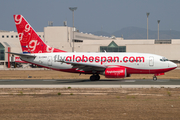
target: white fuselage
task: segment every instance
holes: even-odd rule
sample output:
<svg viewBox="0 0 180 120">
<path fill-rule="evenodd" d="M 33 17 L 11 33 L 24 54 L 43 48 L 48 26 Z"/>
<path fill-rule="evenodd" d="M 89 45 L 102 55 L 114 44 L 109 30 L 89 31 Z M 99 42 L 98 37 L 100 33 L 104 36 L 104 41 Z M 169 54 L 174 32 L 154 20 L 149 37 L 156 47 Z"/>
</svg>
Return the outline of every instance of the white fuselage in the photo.
<svg viewBox="0 0 180 120">
<path fill-rule="evenodd" d="M 74 52 L 72 53 L 66 52 L 62 52 L 60 53 L 44 53 L 32 54 L 30 55 L 34 55 L 37 57 L 34 59 L 29 59 L 21 57 L 22 60 L 41 66 L 48 68 L 62 71 L 73 72 L 82 72 L 83 74 L 83 71 L 79 71 L 73 68 L 71 64 L 64 63 L 59 61 L 67 61 L 79 63 L 92 64 L 101 65 L 109 67 L 124 67 L 127 69 L 127 73 L 130 74 L 150 74 L 163 73 L 175 68 L 177 65 L 161 56 L 152 54 L 138 53 L 113 53 L 109 52 L 101 53 L 86 53 L 82 52 L 78 53 Z"/>
</svg>

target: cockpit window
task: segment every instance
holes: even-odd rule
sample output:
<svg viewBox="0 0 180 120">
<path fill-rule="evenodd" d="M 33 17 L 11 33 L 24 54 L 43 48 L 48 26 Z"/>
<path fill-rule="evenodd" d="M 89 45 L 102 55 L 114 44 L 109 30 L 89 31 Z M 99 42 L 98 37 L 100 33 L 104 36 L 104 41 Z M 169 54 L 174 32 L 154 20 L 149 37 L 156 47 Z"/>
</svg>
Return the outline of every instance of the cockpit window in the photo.
<svg viewBox="0 0 180 120">
<path fill-rule="evenodd" d="M 161 60 L 160 58 L 160 61 L 170 61 L 166 58 L 164 56 Z"/>
</svg>

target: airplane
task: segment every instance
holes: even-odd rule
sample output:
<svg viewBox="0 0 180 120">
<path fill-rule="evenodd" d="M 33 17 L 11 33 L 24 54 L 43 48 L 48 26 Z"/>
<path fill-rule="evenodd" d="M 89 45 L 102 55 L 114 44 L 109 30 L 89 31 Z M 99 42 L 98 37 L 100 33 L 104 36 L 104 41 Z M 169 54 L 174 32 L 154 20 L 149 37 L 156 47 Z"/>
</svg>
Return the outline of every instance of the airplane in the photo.
<svg viewBox="0 0 180 120">
<path fill-rule="evenodd" d="M 158 80 L 156 76 L 164 75 L 164 73 L 177 68 L 177 65 L 166 58 L 158 55 L 145 53 L 140 53 L 116 52 L 118 53 L 112 52 L 101 52 L 97 53 L 91 52 L 93 53 L 81 52 L 69 52 L 48 46 L 37 34 L 35 31 L 22 15 L 14 15 L 14 19 L 18 34 L 19 34 L 19 39 L 21 44 L 22 52 L 24 53 L 19 53 L 7 52 L 7 53 L 19 56 L 21 60 L 25 61 L 25 62 L 37 65 L 46 68 L 54 70 L 73 73 L 86 74 L 91 74 L 90 79 L 91 81 L 100 80 L 100 75 L 104 75 L 107 78 L 122 78 L 129 77 L 133 74 L 154 74 L 153 79 L 154 81 Z"/>
</svg>

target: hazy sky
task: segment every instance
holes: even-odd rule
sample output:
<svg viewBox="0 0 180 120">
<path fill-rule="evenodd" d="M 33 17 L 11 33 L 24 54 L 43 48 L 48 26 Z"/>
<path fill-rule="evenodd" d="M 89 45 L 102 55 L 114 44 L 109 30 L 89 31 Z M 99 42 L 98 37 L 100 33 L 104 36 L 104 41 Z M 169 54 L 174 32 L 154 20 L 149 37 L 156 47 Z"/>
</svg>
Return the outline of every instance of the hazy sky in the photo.
<svg viewBox="0 0 180 120">
<path fill-rule="evenodd" d="M 75 26 L 79 31 L 84 32 L 89 32 L 100 31 L 102 27 L 102 30 L 111 33 L 117 30 L 119 30 L 125 27 L 133 26 L 143 28 L 147 28 L 147 18 L 146 13 L 150 11 L 149 20 L 149 30 L 157 30 L 157 20 L 161 20 L 160 23 L 160 30 L 175 30 L 180 31 L 180 0 L 0 0 L 0 30 L 16 31 L 16 30 L 13 18 L 13 14 L 22 14 L 35 30 L 39 32 L 43 32 L 44 28 L 48 25 L 48 21 L 53 21 L 54 26 L 62 26 L 64 21 L 67 21 L 68 26 L 72 26 L 72 13 L 69 9 L 69 7 L 78 7 L 74 14 Z"/>
</svg>

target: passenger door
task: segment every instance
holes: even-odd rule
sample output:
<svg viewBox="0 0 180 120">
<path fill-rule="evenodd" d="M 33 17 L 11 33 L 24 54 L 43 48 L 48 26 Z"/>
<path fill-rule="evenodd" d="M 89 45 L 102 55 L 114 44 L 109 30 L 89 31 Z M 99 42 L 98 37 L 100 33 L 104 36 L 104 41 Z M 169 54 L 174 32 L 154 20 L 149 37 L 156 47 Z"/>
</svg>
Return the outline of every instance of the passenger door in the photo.
<svg viewBox="0 0 180 120">
<path fill-rule="evenodd" d="M 150 56 L 149 59 L 149 66 L 154 66 L 154 57 Z"/>
</svg>

